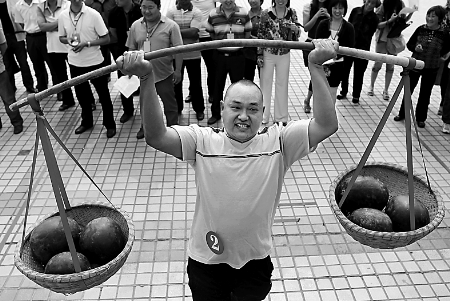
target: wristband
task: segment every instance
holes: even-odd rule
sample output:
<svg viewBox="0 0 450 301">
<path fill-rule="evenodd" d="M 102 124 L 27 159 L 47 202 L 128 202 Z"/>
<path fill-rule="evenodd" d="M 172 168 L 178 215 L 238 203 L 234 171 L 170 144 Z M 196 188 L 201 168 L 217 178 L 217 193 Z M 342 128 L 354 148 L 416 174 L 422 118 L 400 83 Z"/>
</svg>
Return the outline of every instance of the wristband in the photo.
<svg viewBox="0 0 450 301">
<path fill-rule="evenodd" d="M 87 42 L 87 46 L 90 47 L 91 45 L 91 43 L 89 42 Z"/>
</svg>

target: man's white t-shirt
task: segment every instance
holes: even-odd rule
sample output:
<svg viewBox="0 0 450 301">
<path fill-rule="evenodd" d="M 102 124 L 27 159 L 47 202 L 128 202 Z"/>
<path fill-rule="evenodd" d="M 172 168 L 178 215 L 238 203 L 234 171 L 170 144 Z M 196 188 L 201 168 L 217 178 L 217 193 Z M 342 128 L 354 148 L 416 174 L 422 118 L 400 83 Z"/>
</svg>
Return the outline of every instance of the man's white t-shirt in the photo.
<svg viewBox="0 0 450 301">
<path fill-rule="evenodd" d="M 308 133 L 309 120 L 291 121 L 286 127 L 275 125 L 243 144 L 229 138 L 225 131 L 196 125 L 186 126 L 172 126 L 178 133 L 182 142 L 183 160 L 188 162 L 194 169 L 197 189 L 197 197 L 189 243 L 188 254 L 192 259 L 207 264 L 227 263 L 234 268 L 240 268 L 252 259 L 261 259 L 269 256 L 272 246 L 271 229 L 280 197 L 284 175 L 288 169 L 294 162 L 310 153 Z M 206 236 L 209 231 L 214 231 L 223 245 L 223 254 L 217 254 L 212 251 L 206 241 Z"/>
</svg>

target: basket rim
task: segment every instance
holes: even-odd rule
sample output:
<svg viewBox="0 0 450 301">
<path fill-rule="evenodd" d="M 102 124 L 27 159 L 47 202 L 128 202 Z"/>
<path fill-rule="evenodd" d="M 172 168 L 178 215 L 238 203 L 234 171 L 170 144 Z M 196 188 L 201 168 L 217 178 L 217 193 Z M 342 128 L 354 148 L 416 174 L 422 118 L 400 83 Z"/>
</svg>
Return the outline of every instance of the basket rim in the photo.
<svg viewBox="0 0 450 301">
<path fill-rule="evenodd" d="M 106 273 L 128 256 L 134 243 L 135 233 L 134 235 L 135 230 L 133 222 L 131 218 L 127 212 L 117 207 L 113 207 L 109 204 L 99 201 L 77 203 L 70 206 L 73 208 L 87 206 L 107 207 L 106 208 L 118 211 L 126 219 L 129 230 L 126 244 L 121 252 L 112 260 L 107 263 L 96 268 L 77 273 L 67 274 L 47 274 L 38 272 L 28 267 L 23 261 L 20 255 L 23 247 L 22 241 L 17 244 L 14 255 L 14 262 L 16 267 L 26 276 L 34 281 L 58 283 L 73 283 L 92 278 Z M 47 215 L 35 222 L 26 235 L 24 241 L 27 241 L 30 237 L 32 230 L 35 228 L 46 219 L 59 213 L 59 209 L 51 213 L 47 214 Z"/>
<path fill-rule="evenodd" d="M 430 182 L 430 188 L 436 199 L 438 206 L 437 212 L 433 220 L 432 220 L 426 225 L 418 229 L 404 232 L 385 232 L 370 230 L 362 227 L 352 222 L 343 214 L 336 201 L 335 196 L 335 190 L 338 183 L 349 173 L 355 170 L 358 165 L 352 165 L 338 175 L 331 183 L 328 196 L 330 204 L 337 218 L 347 225 L 351 225 L 351 229 L 347 228 L 345 229 L 359 232 L 363 232 L 373 237 L 377 237 L 391 239 L 420 235 L 425 232 L 430 232 L 438 226 L 442 221 L 445 215 L 444 203 L 441 194 L 436 190 Z M 371 162 L 366 162 L 365 166 L 382 166 L 387 167 L 408 173 L 408 169 L 398 164 L 386 162 L 373 161 Z M 413 177 L 425 183 L 427 183 L 425 178 L 421 175 L 413 172 Z"/>
</svg>

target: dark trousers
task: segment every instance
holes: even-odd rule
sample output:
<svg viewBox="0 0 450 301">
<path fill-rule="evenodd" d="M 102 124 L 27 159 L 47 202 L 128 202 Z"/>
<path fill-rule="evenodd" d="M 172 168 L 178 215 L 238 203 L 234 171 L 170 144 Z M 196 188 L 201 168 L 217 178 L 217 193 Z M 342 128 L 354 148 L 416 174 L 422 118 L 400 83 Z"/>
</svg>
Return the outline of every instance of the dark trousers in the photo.
<svg viewBox="0 0 450 301">
<path fill-rule="evenodd" d="M 442 73 L 440 82 L 441 94 L 441 99 L 440 106 L 443 106 L 444 100 L 446 94 L 449 78 L 449 70 L 448 66 L 450 62 L 450 57 L 448 60 L 444 62 L 444 67 Z"/>
<path fill-rule="evenodd" d="M 49 53 L 49 55 L 51 62 L 50 68 L 52 73 L 52 77 L 54 81 L 53 84 L 55 85 L 64 82 L 68 80 L 67 67 L 66 60 L 67 62 L 67 53 Z M 75 103 L 73 95 L 71 88 L 67 88 L 61 92 L 63 99 L 63 104 L 70 105 Z"/>
<path fill-rule="evenodd" d="M 203 113 L 205 108 L 204 104 L 204 100 L 202 87 L 201 80 L 201 58 L 197 59 L 183 60 L 181 73 L 184 78 L 184 73 L 185 67 L 188 74 L 189 80 L 189 94 L 191 98 L 192 107 L 196 113 Z M 178 107 L 178 112 L 182 112 L 184 104 L 183 99 L 182 84 L 183 80 L 181 82 L 174 86 L 175 91 L 175 95 Z"/>
<path fill-rule="evenodd" d="M 447 76 L 447 84 L 445 85 L 446 89 L 444 97 L 442 102 L 441 103 L 441 104 L 443 107 L 442 121 L 447 124 L 450 124 L 450 76 Z M 441 84 L 441 90 L 443 86 Z M 447 69 L 446 67 L 444 70 Z"/>
<path fill-rule="evenodd" d="M 209 50 L 205 50 L 201 51 L 201 55 L 204 61 L 207 71 L 207 83 L 208 93 L 209 97 L 213 97 L 214 93 L 215 83 L 215 67 L 216 69 L 214 58 L 215 49 L 207 49 Z M 201 38 L 200 37 L 199 42 L 206 42 L 211 41 L 213 40 L 209 37 L 205 38 Z"/>
<path fill-rule="evenodd" d="M 89 80 L 94 86 L 98 95 L 102 107 L 103 115 L 103 125 L 108 129 L 115 129 L 116 127 L 113 112 L 113 108 L 108 87 L 108 79 L 106 74 L 97 78 Z M 88 127 L 93 126 L 93 116 L 91 104 L 95 102 L 93 94 L 88 80 L 74 87 L 77 98 L 82 110 L 81 119 L 82 117 L 81 125 Z M 86 67 L 78 67 L 69 64 L 72 79 L 73 78 L 98 69 L 105 66 L 103 63 L 98 65 Z"/>
<path fill-rule="evenodd" d="M 204 264 L 188 258 L 187 272 L 189 279 L 189 285 L 192 295 L 194 301 L 227 301 L 234 300 L 256 301 L 263 300 L 268 294 L 272 286 L 271 278 L 273 269 L 273 265 L 269 255 L 266 258 L 258 260 L 251 260 L 240 269 L 235 269 L 225 263 L 219 264 Z"/>
<path fill-rule="evenodd" d="M 120 94 L 121 98 L 121 101 L 124 113 L 128 115 L 132 115 L 134 114 L 134 110 L 133 95 L 127 98 L 122 94 Z M 111 52 L 113 56 L 114 60 L 117 60 L 119 56 L 123 54 L 123 51 L 121 54 L 119 51 L 117 45 L 111 44 L 113 45 L 109 45 L 110 47 Z M 119 70 L 117 72 L 119 78 L 125 75 Z M 111 64 L 111 59 L 110 62 Z"/>
<path fill-rule="evenodd" d="M 155 89 L 161 100 L 163 102 L 164 114 L 166 117 L 166 126 L 178 125 L 178 108 L 175 96 L 173 81 L 173 73 L 170 76 L 163 80 L 159 81 L 155 83 Z"/>
<path fill-rule="evenodd" d="M 20 67 L 21 74 L 24 86 L 29 90 L 32 90 L 34 87 L 34 82 L 29 65 L 27 59 L 27 53 L 25 43 L 25 41 L 17 41 L 15 34 L 6 34 L 6 40 L 8 47 L 5 54 L 4 59 L 5 66 L 8 73 L 9 79 L 12 86 L 14 90 L 16 90 L 14 74 L 16 73 L 15 70 L 17 66 L 15 61 L 16 59 Z"/>
<path fill-rule="evenodd" d="M 419 77 L 421 79 L 420 89 L 415 112 L 415 117 L 417 122 L 425 122 L 427 118 L 428 107 L 430 103 L 430 99 L 432 90 L 437 76 L 438 68 L 434 69 L 425 69 L 414 71 L 409 71 L 410 83 L 410 89 L 412 94 L 419 81 Z M 398 115 L 402 117 L 406 116 L 405 115 L 404 108 L 404 98 Z"/>
<path fill-rule="evenodd" d="M 234 53 L 232 53 L 228 56 L 223 52 L 216 50 L 214 58 L 216 69 L 216 84 L 214 90 L 214 94 L 212 106 L 211 105 L 212 116 L 219 117 L 221 116 L 221 112 L 220 103 L 223 99 L 223 94 L 226 82 L 227 76 L 229 74 L 231 83 L 236 82 L 244 78 L 244 70 L 245 58 L 241 50 Z"/>
<path fill-rule="evenodd" d="M 359 98 L 361 94 L 363 83 L 364 78 L 364 74 L 366 70 L 368 65 L 368 61 L 363 59 L 359 59 L 351 57 L 344 57 L 344 63 L 343 78 L 341 84 L 341 90 L 340 94 L 345 95 L 348 93 L 349 77 L 352 66 L 353 64 L 353 89 L 352 96 L 355 98 Z"/>
<path fill-rule="evenodd" d="M 35 73 L 37 80 L 37 87 L 38 91 L 42 91 L 48 88 L 48 76 L 45 64 L 46 63 L 50 66 L 51 63 L 48 54 L 46 45 L 47 41 L 46 34 L 43 32 L 36 35 L 27 34 L 26 38 L 27 46 L 27 51 L 32 62 Z M 55 79 L 52 80 L 55 82 Z"/>
<path fill-rule="evenodd" d="M 12 126 L 18 126 L 23 125 L 23 120 L 21 116 L 19 111 L 11 111 L 9 107 L 12 104 L 16 102 L 15 93 L 9 79 L 8 73 L 5 71 L 0 74 L 0 97 L 2 98 L 5 108 L 6 112 L 10 119 Z M 1 120 L 0 123 L 1 125 Z"/>
<path fill-rule="evenodd" d="M 245 61 L 245 65 L 244 78 L 248 80 L 254 81 L 255 74 L 256 72 L 257 62 L 254 60 L 246 58 Z M 258 75 L 260 71 L 259 67 L 258 66 Z"/>
</svg>

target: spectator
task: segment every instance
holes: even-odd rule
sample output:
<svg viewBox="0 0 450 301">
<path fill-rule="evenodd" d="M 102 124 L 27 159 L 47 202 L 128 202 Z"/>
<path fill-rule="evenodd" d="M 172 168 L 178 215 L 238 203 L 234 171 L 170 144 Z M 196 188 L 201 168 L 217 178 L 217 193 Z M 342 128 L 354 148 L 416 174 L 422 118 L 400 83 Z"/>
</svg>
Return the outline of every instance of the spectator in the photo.
<svg viewBox="0 0 450 301">
<path fill-rule="evenodd" d="M 443 66 L 441 67 L 443 68 L 440 82 L 439 83 L 441 91 L 441 100 L 437 114 L 437 115 L 441 116 L 443 113 L 443 107 L 448 83 L 449 79 L 449 70 L 448 66 L 450 65 L 450 53 L 447 53 L 447 58 L 445 62 L 442 62 Z M 446 4 L 444 7 L 446 11 L 446 14 L 442 23 L 441 26 L 444 30 L 449 31 L 450 31 L 450 0 L 447 0 Z"/>
<path fill-rule="evenodd" d="M 447 54 L 450 50 L 450 37 L 449 33 L 440 27 L 446 13 L 442 6 L 438 5 L 432 7 L 427 11 L 426 20 L 426 24 L 420 26 L 414 31 L 407 44 L 408 50 L 412 51 L 412 57 L 418 60 L 424 61 L 425 65 L 424 69 L 420 70 L 413 69 L 409 72 L 410 82 L 410 89 L 412 94 L 421 77 L 420 90 L 415 112 L 415 117 L 419 128 L 424 128 L 427 117 L 428 108 L 430 101 L 431 94 L 436 78 L 439 67 L 439 63 L 443 56 Z M 405 118 L 404 98 L 398 114 L 393 120 L 400 121 Z"/>
<path fill-rule="evenodd" d="M 274 114 L 274 121 L 287 124 L 288 118 L 288 89 L 290 62 L 290 49 L 286 48 L 262 48 L 258 47 L 258 64 L 261 69 L 261 75 L 260 82 L 263 95 L 264 111 L 263 124 L 268 124 L 271 112 L 272 85 L 273 83 L 274 71 L 276 72 L 275 81 Z M 258 38 L 270 40 L 283 40 L 287 41 L 298 40 L 300 31 L 296 24 L 298 21 L 296 11 L 290 7 L 290 0 L 272 0 L 272 7 L 262 12 L 258 34 Z"/>
<path fill-rule="evenodd" d="M 12 20 L 12 13 L 16 3 L 16 0 L 0 0 L 0 20 L 3 25 L 4 34 L 6 38 L 6 42 L 8 46 L 4 58 L 4 62 L 9 79 L 14 91 L 18 90 L 16 89 L 14 74 L 20 71 L 21 73 L 23 83 L 28 93 L 35 93 L 34 82 L 27 59 L 27 53 L 25 45 L 25 34 L 21 26 Z M 19 64 L 17 67 L 16 59 Z"/>
<path fill-rule="evenodd" d="M 354 48 L 370 51 L 370 47 L 373 36 L 377 28 L 379 20 L 377 16 L 374 12 L 374 8 L 380 6 L 381 4 L 380 0 L 365 0 L 363 7 L 357 7 L 353 9 L 348 20 L 354 27 L 355 35 L 355 43 Z M 348 92 L 348 79 L 352 65 L 354 65 L 353 74 L 353 85 L 352 102 L 358 104 L 363 84 L 365 70 L 367 69 L 368 61 L 364 59 L 360 59 L 348 56 L 344 57 L 344 58 L 344 68 L 345 66 L 343 77 L 341 84 L 341 90 L 340 95 L 337 96 L 337 99 L 345 99 Z"/>
<path fill-rule="evenodd" d="M 224 129 L 214 129 L 197 125 L 165 127 L 153 82 L 152 64 L 144 60 L 142 52 L 126 53 L 124 59 L 117 62 L 124 72 L 141 76 L 141 112 L 143 119 L 146 142 L 154 148 L 187 162 L 195 169 L 196 178 L 197 199 L 188 247 L 188 262 L 187 271 L 193 300 L 264 300 L 270 291 L 273 266 L 270 256 L 272 245 L 271 229 L 280 197 L 284 175 L 292 164 L 315 149 L 319 143 L 334 133 L 339 128 L 336 113 L 327 85 L 322 63 L 336 55 L 333 40 L 314 41 L 316 49 L 309 54 L 311 79 L 314 87 L 314 119 L 291 121 L 286 127 L 276 124 L 259 132 L 263 117 L 262 91 L 251 81 L 241 80 L 231 85 L 226 92 L 222 108 Z"/>
<path fill-rule="evenodd" d="M 128 47 L 126 45 L 128 34 L 133 23 L 137 20 L 142 17 L 140 6 L 138 4 L 134 4 L 132 0 L 117 0 L 117 6 L 110 11 L 109 18 L 109 30 L 111 39 L 116 46 L 114 51 L 112 53 L 115 60 L 126 51 L 128 51 Z M 133 94 L 128 98 L 121 94 L 121 100 L 124 113 L 122 115 L 120 119 L 121 124 L 127 122 L 134 114 Z M 118 69 L 118 77 L 120 78 L 124 74 Z"/>
<path fill-rule="evenodd" d="M 59 39 L 58 30 L 58 19 L 64 9 L 65 10 L 69 8 L 70 4 L 67 0 L 47 0 L 44 2 L 39 4 L 37 11 L 37 22 L 41 31 L 47 33 L 47 47 L 49 58 L 52 63 L 50 66 L 51 72 L 54 76 L 54 85 L 64 82 L 68 80 L 67 71 L 67 65 L 66 65 L 68 49 L 68 45 L 62 44 Z M 62 104 L 59 108 L 59 111 L 63 111 L 75 105 L 73 94 L 71 88 L 67 88 L 60 94 L 62 97 Z"/>
<path fill-rule="evenodd" d="M 16 102 L 15 96 L 13 88 L 11 84 L 3 62 L 3 58 L 7 48 L 6 39 L 4 35 L 2 27 L 2 23 L 0 21 L 0 88 L 0 96 L 4 104 L 6 112 L 14 128 L 14 134 L 20 134 L 23 130 L 23 120 L 21 116 L 19 111 L 11 111 L 9 107 L 12 104 Z M 2 123 L 0 118 L 0 130 L 2 127 Z"/>
<path fill-rule="evenodd" d="M 330 20 L 326 19 L 321 21 L 318 26 L 316 32 L 316 38 L 330 38 L 339 42 L 339 46 L 353 47 L 355 43 L 355 32 L 352 24 L 348 22 L 344 19 L 348 9 L 347 0 L 330 0 L 329 5 L 328 12 L 331 16 Z M 338 87 L 344 76 L 344 60 L 343 56 L 338 55 L 336 59 L 333 59 L 330 63 L 325 66 L 325 70 L 329 70 L 329 74 L 327 78 L 330 86 L 330 92 L 333 99 L 335 102 Z"/>
<path fill-rule="evenodd" d="M 101 16 L 97 11 L 87 6 L 81 0 L 70 0 L 71 4 L 69 9 L 65 10 L 60 16 L 58 22 L 58 30 L 60 41 L 64 44 L 69 44 L 72 48 L 68 54 L 68 60 L 72 78 L 91 72 L 105 66 L 104 58 L 101 53 L 99 46 L 109 44 L 109 38 L 108 30 L 105 25 Z M 116 133 L 116 124 L 114 118 L 113 108 L 108 87 L 108 79 L 106 74 L 97 78 L 90 80 L 97 92 L 102 107 L 103 115 L 103 124 L 107 129 L 106 134 L 107 138 L 112 138 Z M 75 134 L 80 134 L 92 128 L 93 122 L 92 103 L 95 102 L 88 80 L 75 86 L 75 91 L 77 98 L 82 110 L 81 117 L 81 125 L 75 130 Z"/>
<path fill-rule="evenodd" d="M 303 9 L 303 24 L 305 32 L 308 32 L 308 36 L 305 42 L 310 42 L 315 38 L 316 34 L 316 30 L 319 23 L 324 19 L 330 18 L 330 16 L 327 9 L 329 0 L 312 0 L 311 2 L 306 4 Z M 311 113 L 311 107 L 310 102 L 312 95 L 312 85 L 310 80 L 307 95 L 304 101 L 304 113 Z M 303 55 L 304 63 L 305 67 L 308 67 L 308 56 L 310 51 L 303 50 Z"/>
<path fill-rule="evenodd" d="M 249 80 L 254 81 L 255 71 L 257 64 L 257 47 L 245 47 L 244 49 L 245 63 L 245 67 L 244 78 Z M 262 10 L 261 6 L 265 0 L 248 0 L 251 8 L 249 11 L 249 16 L 252 23 L 252 29 L 250 37 L 254 39 L 259 38 L 257 37 L 261 16 Z M 260 75 L 260 69 L 258 66 L 258 72 Z"/>
<path fill-rule="evenodd" d="M 376 13 L 379 19 L 378 29 L 375 36 L 376 40 L 376 46 L 375 51 L 378 53 L 396 55 L 395 53 L 389 53 L 386 46 L 387 44 L 387 36 L 389 32 L 392 27 L 393 22 L 397 19 L 399 13 L 404 6 L 403 0 L 384 0 L 382 4 L 376 11 Z M 394 68 L 394 64 L 386 64 L 385 83 L 383 93 L 382 95 L 384 100 L 390 100 L 389 87 L 392 79 Z M 370 86 L 367 94 L 370 96 L 374 96 L 374 86 L 378 73 L 382 66 L 383 62 L 375 62 L 372 69 Z"/>
<path fill-rule="evenodd" d="M 217 8 L 211 11 L 209 16 L 205 24 L 206 30 L 210 33 L 212 40 L 235 39 L 249 38 L 252 25 L 247 11 L 243 8 L 236 5 L 235 0 L 220 0 L 221 5 Z M 213 101 L 211 107 L 211 116 L 207 122 L 209 126 L 221 120 L 221 102 L 223 99 L 223 94 L 227 76 L 228 74 L 232 83 L 236 82 L 244 78 L 245 65 L 245 58 L 241 47 L 224 47 L 215 50 L 214 56 L 215 66 L 215 83 Z"/>
<path fill-rule="evenodd" d="M 208 102 L 211 103 L 213 102 L 214 89 L 215 83 L 215 66 L 214 57 L 215 49 L 207 49 L 201 51 L 201 55 L 204 61 L 207 71 L 207 80 L 208 98 Z M 207 42 L 212 41 L 210 35 L 206 30 L 204 25 L 209 17 L 210 12 L 216 8 L 215 0 L 193 0 L 193 5 L 201 11 L 202 15 L 202 24 L 199 33 L 199 42 Z M 185 102 L 190 102 L 190 96 L 188 95 L 185 100 Z"/>
<path fill-rule="evenodd" d="M 39 92 L 48 89 L 48 75 L 45 64 L 46 62 L 49 67 L 51 63 L 48 54 L 46 32 L 41 31 L 37 23 L 37 8 L 39 3 L 43 2 L 43 0 L 19 0 L 16 4 L 13 14 L 15 22 L 19 23 L 23 28 L 26 33 L 26 47 L 34 69 L 37 80 L 37 89 Z M 52 76 L 53 82 L 57 82 L 57 79 Z"/>
<path fill-rule="evenodd" d="M 161 15 L 161 0 L 141 0 L 141 10 L 143 17 L 136 21 L 132 24 L 126 45 L 131 50 L 141 50 L 148 52 L 171 47 L 179 46 L 183 44 L 179 26 L 173 21 Z M 181 80 L 182 55 L 175 55 L 175 69 L 173 68 L 173 56 L 167 56 L 152 60 L 155 74 L 155 88 L 163 103 L 167 126 L 178 125 L 178 112 L 177 103 L 175 98 L 174 85 L 178 84 Z M 138 140 L 144 138 L 144 133 L 142 125 L 137 135 Z M 146 96 L 141 94 L 141 98 Z"/>
<path fill-rule="evenodd" d="M 194 51 L 192 52 L 182 54 L 183 61 L 181 71 L 182 78 L 179 83 L 175 85 L 175 95 L 178 106 L 178 113 L 181 114 L 183 107 L 183 99 L 182 84 L 184 73 L 184 69 L 186 68 L 189 78 L 190 85 L 189 88 L 191 98 L 190 99 L 198 121 L 204 120 L 204 110 L 205 108 L 203 94 L 201 79 L 201 56 L 200 51 Z M 176 7 L 168 11 L 166 15 L 169 19 L 174 20 L 179 26 L 184 45 L 198 43 L 198 34 L 201 27 L 202 19 L 202 15 L 200 11 L 192 5 L 191 0 L 178 0 Z"/>
</svg>

